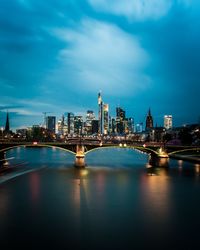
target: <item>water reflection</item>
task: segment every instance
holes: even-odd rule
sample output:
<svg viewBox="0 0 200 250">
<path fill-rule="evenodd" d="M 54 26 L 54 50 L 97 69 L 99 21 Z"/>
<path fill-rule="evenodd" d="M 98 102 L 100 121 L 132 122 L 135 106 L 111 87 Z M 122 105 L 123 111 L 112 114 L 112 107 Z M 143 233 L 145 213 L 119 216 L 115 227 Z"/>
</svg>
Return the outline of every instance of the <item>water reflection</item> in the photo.
<svg viewBox="0 0 200 250">
<path fill-rule="evenodd" d="M 24 168 L 32 168 L 36 171 L 21 176 L 0 186 L 0 222 L 0 233 L 5 232 L 6 227 L 10 228 L 8 235 L 16 235 L 20 240 L 23 231 L 23 237 L 39 244 L 35 239 L 44 239 L 44 245 L 54 240 L 63 249 L 69 249 L 69 242 L 79 242 L 82 249 L 148 249 L 155 246 L 159 248 L 163 242 L 167 243 L 168 239 L 177 238 L 182 240 L 181 236 L 191 232 L 198 234 L 198 230 L 193 230 L 195 221 L 198 225 L 198 217 L 200 205 L 200 188 L 199 184 L 200 164 L 191 164 L 181 161 L 165 159 L 147 159 L 146 155 L 130 150 L 104 150 L 92 153 L 87 155 L 87 166 L 84 170 L 74 168 L 74 156 L 70 157 L 68 153 L 54 149 L 29 150 L 21 148 L 20 150 L 13 150 L 7 154 L 16 158 L 11 162 L 15 164 L 25 159 L 28 163 Z M 44 171 L 40 169 L 43 165 L 47 166 Z M 7 239 L 2 237 L 5 243 Z"/>
<path fill-rule="evenodd" d="M 39 173 L 35 172 L 34 172 L 30 174 L 30 180 L 29 184 L 30 182 L 31 197 L 33 204 L 36 204 L 38 200 L 40 193 L 40 177 Z"/>
<path fill-rule="evenodd" d="M 168 168 L 169 166 L 169 158 L 162 158 L 150 156 L 149 159 L 149 163 L 148 161 L 149 166 L 154 167 L 159 167 Z"/>
<path fill-rule="evenodd" d="M 172 201 L 171 194 L 170 182 L 168 176 L 168 170 L 165 168 L 162 168 L 152 167 L 147 169 L 147 175 L 143 176 L 141 183 L 141 192 L 140 199 L 141 197 L 142 206 L 144 209 L 144 214 L 147 225 L 151 225 L 152 227 L 152 223 L 155 227 L 157 226 L 161 228 L 158 230 L 166 230 L 160 226 L 164 224 L 162 223 L 168 224 L 166 223 L 170 220 L 171 206 Z"/>
</svg>

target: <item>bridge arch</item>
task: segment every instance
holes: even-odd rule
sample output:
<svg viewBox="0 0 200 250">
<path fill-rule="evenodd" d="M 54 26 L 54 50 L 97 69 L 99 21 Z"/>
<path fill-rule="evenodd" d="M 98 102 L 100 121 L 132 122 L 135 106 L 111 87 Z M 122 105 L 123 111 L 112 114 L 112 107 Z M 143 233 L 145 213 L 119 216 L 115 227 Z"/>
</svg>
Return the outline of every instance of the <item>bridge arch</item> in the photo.
<svg viewBox="0 0 200 250">
<path fill-rule="evenodd" d="M 85 152 L 85 156 L 86 155 L 91 152 L 102 149 L 109 148 L 127 149 L 135 149 L 148 154 L 152 153 L 156 155 L 158 155 L 158 152 L 154 150 L 149 148 L 145 148 L 141 146 L 124 146 L 116 145 L 112 145 L 110 146 L 98 146 L 94 148 L 90 149 Z"/>
<path fill-rule="evenodd" d="M 68 152 L 72 154 L 76 155 L 76 153 L 68 149 L 62 147 L 51 145 L 45 144 L 44 146 L 43 144 L 31 145 L 33 144 L 29 145 L 21 144 L 23 145 L 17 145 L 8 147 L 0 150 L 0 153 L 3 153 L 15 148 L 21 147 L 28 148 L 40 148 L 45 147 L 54 149 L 54 148 L 64 151 Z"/>
<path fill-rule="evenodd" d="M 168 153 L 169 156 L 179 153 L 186 152 L 190 151 L 197 152 L 199 151 L 200 153 L 200 148 L 187 148 L 189 149 L 184 149 L 178 150 Z"/>
</svg>

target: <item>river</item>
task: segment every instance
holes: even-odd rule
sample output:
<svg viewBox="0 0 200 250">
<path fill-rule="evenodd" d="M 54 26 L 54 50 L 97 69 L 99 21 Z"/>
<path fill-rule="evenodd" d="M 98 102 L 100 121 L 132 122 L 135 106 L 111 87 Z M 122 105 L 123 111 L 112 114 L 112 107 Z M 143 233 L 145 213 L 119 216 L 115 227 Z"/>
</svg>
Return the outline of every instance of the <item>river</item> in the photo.
<svg viewBox="0 0 200 250">
<path fill-rule="evenodd" d="M 74 155 L 58 149 L 42 148 L 34 149 L 21 147 L 7 151 L 8 167 L 12 170 L 1 173 L 0 178 L 0 243 L 3 249 L 11 249 L 11 246 L 18 247 L 26 247 L 26 249 L 47 249 L 51 247 L 55 249 L 122 249 L 126 250 L 133 249 L 200 249 L 199 235 L 200 223 L 200 165 L 169 159 L 156 163 L 157 167 L 151 168 L 155 163 L 150 162 L 147 155 L 131 149 L 99 149 L 87 154 L 86 159 L 87 167 L 82 170 L 74 169 Z"/>
</svg>

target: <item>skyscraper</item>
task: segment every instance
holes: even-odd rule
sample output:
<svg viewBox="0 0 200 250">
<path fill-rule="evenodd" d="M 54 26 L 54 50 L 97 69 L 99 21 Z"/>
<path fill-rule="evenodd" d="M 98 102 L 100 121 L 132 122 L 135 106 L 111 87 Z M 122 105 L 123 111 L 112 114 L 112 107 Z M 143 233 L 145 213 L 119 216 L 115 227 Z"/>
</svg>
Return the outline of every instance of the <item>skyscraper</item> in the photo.
<svg viewBox="0 0 200 250">
<path fill-rule="evenodd" d="M 74 116 L 74 133 L 77 135 L 81 135 L 83 131 L 83 117 L 81 116 Z"/>
<path fill-rule="evenodd" d="M 47 116 L 46 119 L 47 129 L 53 133 L 55 133 L 56 127 L 56 117 L 54 116 Z"/>
<path fill-rule="evenodd" d="M 164 127 L 167 129 L 171 129 L 172 127 L 172 115 L 165 115 L 164 118 Z"/>
<path fill-rule="evenodd" d="M 104 124 L 103 130 L 105 131 L 103 131 L 105 135 L 107 135 L 109 130 L 109 105 L 107 104 L 103 104 L 103 126 Z"/>
<path fill-rule="evenodd" d="M 94 111 L 90 110 L 88 110 L 86 116 L 86 120 L 84 128 L 85 128 L 85 132 L 87 135 L 91 135 L 92 133 L 92 122 L 95 118 L 95 116 Z"/>
<path fill-rule="evenodd" d="M 130 117 L 129 119 L 128 117 L 128 133 L 130 134 L 134 133 L 134 119 Z"/>
<path fill-rule="evenodd" d="M 99 125 L 98 133 L 101 135 L 103 134 L 103 103 L 102 99 L 101 92 L 99 92 L 98 97 L 98 109 L 99 109 L 98 111 Z"/>
<path fill-rule="evenodd" d="M 5 128 L 4 132 L 7 133 L 9 133 L 10 129 L 9 119 L 9 115 L 7 111 L 6 121 Z"/>
<path fill-rule="evenodd" d="M 117 107 L 116 110 L 116 129 L 118 134 L 122 134 L 125 133 L 125 123 L 126 117 L 125 112 L 121 107 Z"/>
<path fill-rule="evenodd" d="M 150 107 L 146 118 L 146 130 L 153 128 L 153 116 L 152 118 Z"/>
<path fill-rule="evenodd" d="M 72 112 L 68 112 L 70 113 L 67 113 L 67 120 L 68 130 L 68 134 L 73 135 L 74 133 L 74 114 Z"/>
</svg>

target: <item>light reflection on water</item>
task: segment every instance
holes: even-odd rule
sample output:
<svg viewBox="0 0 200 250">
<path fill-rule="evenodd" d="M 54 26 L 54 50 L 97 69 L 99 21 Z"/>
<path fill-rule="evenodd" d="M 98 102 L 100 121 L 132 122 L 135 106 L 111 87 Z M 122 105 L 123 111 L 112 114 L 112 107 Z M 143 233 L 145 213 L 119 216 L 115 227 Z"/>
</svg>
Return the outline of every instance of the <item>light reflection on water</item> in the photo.
<svg viewBox="0 0 200 250">
<path fill-rule="evenodd" d="M 79 170 L 73 167 L 74 163 L 74 155 L 60 150 L 47 148 L 35 149 L 18 148 L 7 152 L 7 157 L 15 157 L 9 161 L 9 166 L 17 166 L 11 175 L 27 169 L 35 171 L 17 177 L 0 185 L 0 234 L 6 242 L 8 235 L 14 234 L 14 243 L 22 232 L 34 246 L 39 238 L 48 241 L 57 242 L 66 248 L 73 243 L 74 249 L 84 247 L 88 249 L 97 249 L 97 244 L 100 249 L 131 249 L 148 248 L 150 243 L 160 243 L 167 238 L 173 240 L 175 249 L 179 249 L 175 236 L 179 238 L 183 234 L 188 234 L 193 240 L 196 234 L 194 220 L 198 216 L 200 208 L 199 164 L 192 164 L 180 161 L 165 159 L 150 159 L 147 155 L 128 149 L 103 149 L 91 152 L 86 157 L 87 168 Z M 15 224 L 15 229 L 10 225 Z M 27 224 L 29 229 L 26 234 Z M 191 229 L 187 229 L 186 225 Z"/>
</svg>

